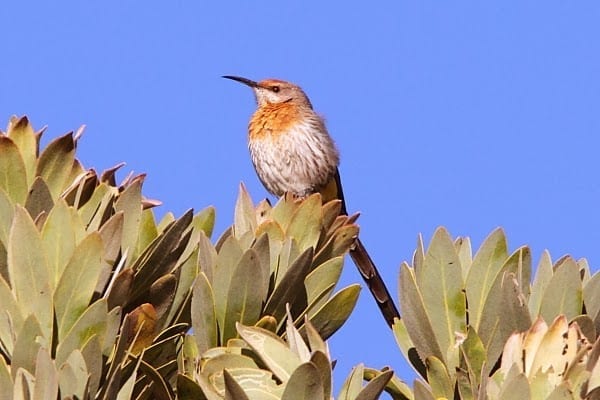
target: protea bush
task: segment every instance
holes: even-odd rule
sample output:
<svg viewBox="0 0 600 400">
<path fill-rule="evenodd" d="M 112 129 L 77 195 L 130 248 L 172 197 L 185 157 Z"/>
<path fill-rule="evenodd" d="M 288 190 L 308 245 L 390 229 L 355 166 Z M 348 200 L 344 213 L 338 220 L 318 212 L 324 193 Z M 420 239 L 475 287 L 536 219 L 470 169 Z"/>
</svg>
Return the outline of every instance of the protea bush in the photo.
<svg viewBox="0 0 600 400">
<path fill-rule="evenodd" d="M 317 195 L 301 203 L 285 198 L 272 208 L 266 201 L 255 207 L 242 186 L 233 225 L 214 244 L 210 241 L 216 212 L 211 206 L 197 213 L 190 211 L 177 218 L 168 212 L 158 224 L 152 208 L 160 203 L 142 196 L 143 175 L 129 176 L 117 185 L 115 174 L 120 165 L 100 174 L 84 167 L 74 155 L 81 132 L 69 133 L 52 141 L 40 150 L 41 131 L 35 132 L 26 117 L 11 119 L 6 133 L 0 131 L 0 398 L 158 399 L 189 398 L 219 398 L 240 393 L 247 391 L 249 398 L 260 398 L 239 368 L 270 378 L 275 396 L 288 398 L 310 379 L 320 379 L 318 390 L 324 399 L 331 397 L 331 361 L 324 341 L 346 321 L 358 298 L 358 284 L 336 291 L 344 256 L 358 231 L 354 217 L 339 216 L 340 203 L 334 202 L 323 205 Z M 365 387 L 374 399 L 391 378 L 391 372 L 370 371 L 375 385 Z M 265 362 L 275 345 L 279 351 L 294 335 L 293 345 L 273 362 Z M 269 337 L 268 345 L 260 347 L 249 337 Z M 349 390 L 358 393 L 363 386 L 354 384 Z"/>
<path fill-rule="evenodd" d="M 401 350 L 422 377 L 414 386 L 414 399 L 460 398 L 465 399 L 564 399 L 597 398 L 600 394 L 600 364 L 598 360 L 600 349 L 600 274 L 591 275 L 586 261 L 565 256 L 553 264 L 547 251 L 542 255 L 532 284 L 532 268 L 531 253 L 529 247 L 521 247 L 509 255 L 505 234 L 499 229 L 490 234 L 473 258 L 469 238 L 452 239 L 445 229 L 439 228 L 426 251 L 420 238 L 411 265 L 403 263 L 400 274 L 400 302 L 404 318 L 395 324 L 394 331 Z"/>
<path fill-rule="evenodd" d="M 158 222 L 153 209 L 160 203 L 142 195 L 143 175 L 128 176 L 117 185 L 116 174 L 120 165 L 100 173 L 84 167 L 74 155 L 81 131 L 56 138 L 40 149 L 41 130 L 36 133 L 26 118 L 12 118 L 6 132 L 0 132 L 0 399 L 333 399 L 332 369 L 335 363 L 325 341 L 344 324 L 354 308 L 361 288 L 357 284 L 337 289 L 345 255 L 358 235 L 357 216 L 340 216 L 339 201 L 323 204 L 318 194 L 301 201 L 283 197 L 273 206 L 265 200 L 255 204 L 241 185 L 232 227 L 211 241 L 216 211 L 211 207 L 176 217 L 167 212 Z M 405 355 L 420 376 L 412 389 L 386 368 L 377 370 L 358 365 L 349 374 L 336 399 L 376 400 L 384 390 L 392 399 L 571 399 L 600 397 L 600 343 L 600 277 L 591 274 L 586 261 L 564 257 L 553 264 L 548 253 L 543 253 L 533 280 L 530 250 L 524 246 L 509 254 L 503 230 L 493 231 L 473 257 L 468 238 L 453 239 L 443 228 L 438 229 L 426 251 L 420 238 L 410 267 L 406 262 L 400 267 L 400 303 L 403 317 L 393 327 L 401 351 L 390 352 L 390 357 Z"/>
</svg>

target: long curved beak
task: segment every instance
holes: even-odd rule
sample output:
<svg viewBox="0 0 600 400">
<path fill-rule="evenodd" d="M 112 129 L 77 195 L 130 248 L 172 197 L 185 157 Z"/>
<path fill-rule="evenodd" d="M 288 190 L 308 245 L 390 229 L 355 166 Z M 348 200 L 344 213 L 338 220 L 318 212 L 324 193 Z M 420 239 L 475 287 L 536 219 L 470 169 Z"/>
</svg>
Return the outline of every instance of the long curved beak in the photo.
<svg viewBox="0 0 600 400">
<path fill-rule="evenodd" d="M 224 78 L 236 81 L 244 84 L 252 88 L 254 88 L 258 87 L 258 83 L 252 80 L 246 78 L 235 76 L 226 75 L 221 77 Z"/>
</svg>

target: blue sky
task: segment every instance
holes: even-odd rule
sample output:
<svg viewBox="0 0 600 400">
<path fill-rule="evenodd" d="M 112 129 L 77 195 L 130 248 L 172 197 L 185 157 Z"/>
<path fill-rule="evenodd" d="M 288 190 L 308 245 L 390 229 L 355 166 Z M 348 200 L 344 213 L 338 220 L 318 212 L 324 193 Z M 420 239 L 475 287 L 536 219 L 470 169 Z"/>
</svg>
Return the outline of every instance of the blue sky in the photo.
<svg viewBox="0 0 600 400">
<path fill-rule="evenodd" d="M 110 1 L 8 2 L 2 8 L 0 95 L 0 120 L 7 121 L 11 114 L 28 114 L 35 127 L 49 126 L 47 137 L 53 137 L 86 123 L 87 129 L 79 145 L 79 159 L 100 170 L 125 160 L 125 171 L 146 172 L 145 194 L 163 201 L 159 214 L 216 205 L 218 233 L 230 225 L 239 182 L 244 181 L 256 202 L 267 195 L 255 175 L 247 153 L 246 126 L 255 104 L 249 89 L 219 78 L 226 73 L 256 79 L 274 77 L 300 83 L 325 119 L 342 155 L 341 172 L 349 211 L 361 211 L 361 236 L 395 293 L 399 264 L 412 256 L 417 234 L 422 232 L 427 243 L 437 225 L 445 225 L 453 235 L 470 236 L 476 246 L 497 226 L 505 227 L 511 250 L 529 243 L 537 260 L 544 248 L 556 259 L 566 253 L 587 258 L 595 270 L 600 262 L 600 187 L 598 155 L 600 124 L 600 4 L 596 1 L 409 2 L 386 1 L 366 6 L 364 2 L 203 2 Z M 355 363 L 363 362 L 372 367 L 392 366 L 401 377 L 412 382 L 413 376 L 367 291 L 363 291 L 356 313 L 331 342 L 333 355 L 338 359 L 335 375 L 337 388 Z M 345 284 L 361 281 L 349 260 L 342 279 Z"/>
</svg>

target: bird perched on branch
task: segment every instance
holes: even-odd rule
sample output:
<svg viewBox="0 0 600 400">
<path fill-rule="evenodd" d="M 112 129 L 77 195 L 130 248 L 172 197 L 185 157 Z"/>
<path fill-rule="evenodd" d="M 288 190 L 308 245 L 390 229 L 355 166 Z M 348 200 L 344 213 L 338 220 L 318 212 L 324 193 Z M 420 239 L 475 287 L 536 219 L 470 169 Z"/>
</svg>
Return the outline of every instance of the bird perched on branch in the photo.
<svg viewBox="0 0 600 400">
<path fill-rule="evenodd" d="M 300 199 L 317 192 L 321 193 L 324 202 L 336 199 L 341 200 L 342 206 L 341 213 L 347 214 L 338 168 L 339 162 L 339 153 L 321 117 L 316 114 L 308 97 L 299 86 L 282 80 L 269 79 L 258 82 L 235 76 L 223 76 L 225 78 L 240 82 L 250 87 L 254 92 L 258 106 L 249 123 L 249 148 L 253 164 L 260 180 L 269 192 L 279 197 L 288 192 Z M 400 317 L 392 298 L 376 267 L 360 239 L 357 237 L 349 253 L 374 297 L 387 323 L 391 327 L 395 319 Z"/>
</svg>

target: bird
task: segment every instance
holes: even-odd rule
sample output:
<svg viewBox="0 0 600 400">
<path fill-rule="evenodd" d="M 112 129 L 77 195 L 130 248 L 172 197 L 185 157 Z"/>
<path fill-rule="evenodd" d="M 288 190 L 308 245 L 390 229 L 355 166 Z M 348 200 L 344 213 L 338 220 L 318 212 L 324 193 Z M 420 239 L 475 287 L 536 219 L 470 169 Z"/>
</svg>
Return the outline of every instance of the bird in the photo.
<svg viewBox="0 0 600 400">
<path fill-rule="evenodd" d="M 248 126 L 248 145 L 252 162 L 260 181 L 269 193 L 279 197 L 289 193 L 295 198 L 302 199 L 314 193 L 320 193 L 324 203 L 336 199 L 341 201 L 341 214 L 348 215 L 339 172 L 340 155 L 322 117 L 314 111 L 311 101 L 301 87 L 293 83 L 278 79 L 268 79 L 256 81 L 238 76 L 226 75 L 222 77 L 244 84 L 253 90 L 258 107 L 252 116 Z M 387 287 L 361 240 L 357 236 L 350 250 L 350 255 L 373 296 L 388 326 L 392 327 L 396 318 L 400 316 Z"/>
</svg>

